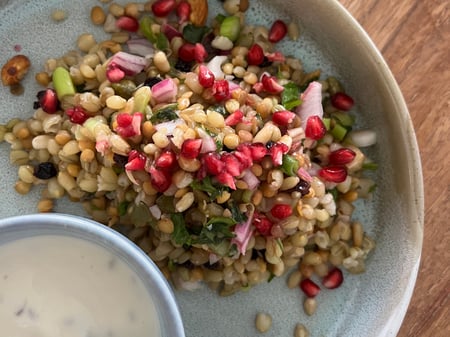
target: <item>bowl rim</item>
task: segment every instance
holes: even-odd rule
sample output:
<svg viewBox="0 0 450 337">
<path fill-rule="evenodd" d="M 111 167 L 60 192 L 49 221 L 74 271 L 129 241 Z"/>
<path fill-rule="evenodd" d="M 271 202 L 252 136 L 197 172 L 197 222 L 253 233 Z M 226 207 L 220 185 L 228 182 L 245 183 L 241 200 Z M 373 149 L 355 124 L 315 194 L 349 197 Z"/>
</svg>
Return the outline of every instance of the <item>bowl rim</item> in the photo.
<svg viewBox="0 0 450 337">
<path fill-rule="evenodd" d="M 86 240 L 98 246 L 102 246 L 102 244 L 113 244 L 115 249 L 125 254 L 126 257 L 131 259 L 140 270 L 140 277 L 144 283 L 151 283 L 152 289 L 156 289 L 156 292 L 161 295 L 157 297 L 152 296 L 158 314 L 165 317 L 160 317 L 160 324 L 161 332 L 172 337 L 184 337 L 185 333 L 180 311 L 172 289 L 163 274 L 156 265 L 137 245 L 120 233 L 91 219 L 80 216 L 60 213 L 39 213 L 35 214 L 30 214 L 13 216 L 0 219 L 0 234 L 3 232 L 28 232 L 36 229 L 36 226 L 28 227 L 31 222 L 38 226 L 43 224 L 47 230 L 42 235 L 54 235 L 48 230 L 57 229 L 54 234 L 78 238 L 82 240 Z M 91 239 L 94 237 L 103 241 L 100 243 L 96 243 Z M 61 229 L 68 229 L 67 233 Z M 31 237 L 37 236 L 34 233 Z M 167 319 L 161 320 L 161 319 L 167 317 Z"/>
</svg>

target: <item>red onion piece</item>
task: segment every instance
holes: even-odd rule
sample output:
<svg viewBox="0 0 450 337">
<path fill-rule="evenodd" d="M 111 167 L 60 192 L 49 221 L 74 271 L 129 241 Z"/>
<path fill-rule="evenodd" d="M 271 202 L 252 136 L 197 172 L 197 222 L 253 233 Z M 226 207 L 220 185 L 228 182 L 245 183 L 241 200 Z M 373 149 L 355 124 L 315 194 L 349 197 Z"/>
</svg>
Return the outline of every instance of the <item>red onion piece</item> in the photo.
<svg viewBox="0 0 450 337">
<path fill-rule="evenodd" d="M 154 52 L 154 50 L 153 46 L 147 39 L 141 38 L 137 38 L 135 39 L 131 39 L 127 41 L 127 46 L 130 53 L 133 54 L 145 57 L 152 56 L 153 56 Z"/>
<path fill-rule="evenodd" d="M 307 88 L 301 96 L 303 103 L 296 108 L 296 112 L 301 119 L 301 127 L 305 130 L 307 121 L 309 117 L 314 116 L 318 116 L 323 119 L 322 94 L 322 86 L 318 81 L 314 81 L 309 84 Z"/>
<path fill-rule="evenodd" d="M 155 84 L 152 88 L 152 98 L 158 103 L 169 103 L 174 102 L 177 94 L 177 86 L 171 78 L 167 78 Z"/>
</svg>

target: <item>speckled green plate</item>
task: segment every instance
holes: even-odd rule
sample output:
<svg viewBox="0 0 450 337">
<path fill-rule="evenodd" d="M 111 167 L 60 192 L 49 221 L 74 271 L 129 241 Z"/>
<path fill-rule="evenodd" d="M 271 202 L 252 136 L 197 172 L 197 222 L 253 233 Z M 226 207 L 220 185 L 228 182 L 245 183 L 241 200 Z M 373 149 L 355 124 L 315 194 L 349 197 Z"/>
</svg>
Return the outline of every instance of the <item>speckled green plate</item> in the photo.
<svg viewBox="0 0 450 337">
<path fill-rule="evenodd" d="M 279 47 L 301 57 L 308 71 L 320 67 L 326 75 L 335 74 L 343 81 L 347 90 L 356 100 L 357 119 L 360 126 L 374 128 L 378 134 L 378 144 L 371 149 L 370 156 L 378 162 L 380 167 L 376 175 L 377 191 L 374 200 L 359 203 L 357 217 L 377 243 L 376 251 L 369 257 L 366 274 L 355 276 L 347 275 L 344 284 L 335 291 L 323 291 L 318 298 L 319 306 L 314 317 L 307 317 L 302 311 L 302 294 L 297 290 L 289 290 L 282 278 L 227 298 L 221 298 L 206 288 L 193 292 L 177 292 L 177 298 L 182 312 L 187 336 L 192 337 L 249 337 L 258 335 L 254 327 L 254 316 L 259 311 L 269 312 L 273 318 L 273 326 L 265 336 L 292 336 L 296 323 L 302 322 L 311 332 L 311 336 L 335 336 L 356 337 L 395 336 L 401 324 L 413 290 L 420 258 L 423 229 L 423 191 L 420 160 L 414 132 L 407 108 L 395 80 L 381 56 L 365 33 L 350 15 L 334 0 L 286 0 L 281 1 L 251 1 L 248 18 L 254 23 L 267 24 L 277 18 L 297 20 L 302 27 L 302 38 L 294 45 L 285 42 Z M 33 63 L 31 73 L 39 71 L 47 58 L 59 56 L 75 46 L 74 42 L 79 34 L 89 31 L 100 37 L 102 33 L 88 23 L 90 7 L 99 1 L 65 0 L 18 0 L 0 1 L 0 64 L 16 53 L 14 46 L 18 44 Z M 1 166 L 0 185 L 4 191 L 0 196 L 0 217 L 35 212 L 39 194 L 37 190 L 26 196 L 16 194 L 13 187 L 17 176 L 16 169 L 8 163 L 8 145 L 0 144 Z M 31 74 L 24 80 L 25 94 L 19 98 L 12 96 L 7 88 L 0 86 L 0 124 L 13 117 L 26 118 L 33 113 L 33 103 L 37 89 Z M 80 205 L 58 202 L 58 211 L 74 214 L 83 214 Z M 49 18 L 52 9 L 64 9 L 68 16 L 64 22 L 56 23 Z M 221 4 L 218 0 L 210 0 L 211 10 Z"/>
</svg>

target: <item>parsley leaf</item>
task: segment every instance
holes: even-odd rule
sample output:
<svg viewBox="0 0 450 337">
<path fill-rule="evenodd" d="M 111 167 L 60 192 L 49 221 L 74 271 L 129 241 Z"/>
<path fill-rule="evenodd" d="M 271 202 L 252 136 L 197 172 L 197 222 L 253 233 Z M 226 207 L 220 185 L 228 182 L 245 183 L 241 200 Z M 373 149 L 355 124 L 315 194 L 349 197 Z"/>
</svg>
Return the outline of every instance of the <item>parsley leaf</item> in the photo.
<svg viewBox="0 0 450 337">
<path fill-rule="evenodd" d="M 201 42 L 205 34 L 209 32 L 209 28 L 205 26 L 198 26 L 198 27 L 192 24 L 188 24 L 184 27 L 183 32 L 183 38 L 187 41 L 193 44 Z"/>
<path fill-rule="evenodd" d="M 172 238 L 175 242 L 177 244 L 182 245 L 186 245 L 190 246 L 192 243 L 192 239 L 185 225 L 184 217 L 182 213 L 172 213 L 171 215 L 171 219 L 174 225 L 174 230 L 172 234 Z"/>
<path fill-rule="evenodd" d="M 291 82 L 284 85 L 284 89 L 282 93 L 281 94 L 282 104 L 287 110 L 291 110 L 301 104 L 302 102 L 299 98 L 300 92 L 300 88 L 294 83 Z"/>
<path fill-rule="evenodd" d="M 154 112 L 154 114 L 150 117 L 150 121 L 154 124 L 171 121 L 179 118 L 176 112 L 177 108 L 177 104 L 169 104 Z"/>
<path fill-rule="evenodd" d="M 235 223 L 242 223 L 246 221 L 247 219 L 247 218 L 246 214 L 241 212 L 238 206 L 234 200 L 228 203 L 228 206 L 232 214 L 232 218 L 237 222 Z"/>
<path fill-rule="evenodd" d="M 199 190 L 205 192 L 209 195 L 211 201 L 218 197 L 217 196 L 221 195 L 224 190 L 226 190 L 226 187 L 221 185 L 220 186 L 216 186 L 214 185 L 210 176 L 206 176 L 205 178 L 199 181 L 200 180 L 194 180 L 190 185 L 193 190 Z"/>
<path fill-rule="evenodd" d="M 195 241 L 194 239 L 194 243 L 199 244 L 206 244 L 212 250 L 216 253 L 223 256 L 229 251 L 231 243 L 229 239 L 233 238 L 235 235 L 232 230 L 232 226 L 233 228 L 236 223 L 234 219 L 227 217 L 222 217 L 220 216 L 211 218 L 203 227 L 199 235 Z"/>
</svg>

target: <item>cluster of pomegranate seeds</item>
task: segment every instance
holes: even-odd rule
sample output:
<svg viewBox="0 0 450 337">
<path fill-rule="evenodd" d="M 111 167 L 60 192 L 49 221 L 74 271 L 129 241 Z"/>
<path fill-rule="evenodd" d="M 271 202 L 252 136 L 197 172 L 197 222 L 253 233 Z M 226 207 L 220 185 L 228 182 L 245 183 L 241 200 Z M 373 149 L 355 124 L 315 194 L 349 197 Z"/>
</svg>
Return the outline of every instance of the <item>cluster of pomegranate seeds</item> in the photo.
<svg viewBox="0 0 450 337">
<path fill-rule="evenodd" d="M 287 32 L 287 27 L 285 23 L 281 20 L 276 20 L 272 25 L 270 29 L 268 38 L 270 42 L 275 43 L 279 42 L 281 40 L 286 36 Z"/>
<path fill-rule="evenodd" d="M 116 118 L 117 123 L 116 132 L 121 136 L 125 138 L 136 136 L 141 134 L 141 123 L 144 117 L 142 113 L 137 112 L 133 114 L 125 113 L 119 113 Z"/>
<path fill-rule="evenodd" d="M 201 64 L 199 67 L 198 79 L 200 84 L 201 85 L 205 88 L 209 88 L 213 86 L 215 79 L 214 73 L 207 67 L 205 65 Z"/>
<path fill-rule="evenodd" d="M 273 223 L 265 216 L 261 214 L 257 213 L 254 214 L 253 222 L 252 222 L 256 229 L 261 235 L 266 236 L 270 236 L 272 231 Z"/>
<path fill-rule="evenodd" d="M 306 137 L 310 138 L 314 140 L 319 140 L 323 138 L 325 136 L 326 132 L 326 128 L 322 120 L 319 116 L 310 116 L 307 121 L 306 123 L 305 132 Z"/>
<path fill-rule="evenodd" d="M 113 62 L 110 62 L 107 67 L 106 75 L 108 79 L 111 83 L 116 83 L 121 81 L 125 77 L 125 73 L 118 65 Z"/>
<path fill-rule="evenodd" d="M 89 117 L 89 116 L 84 109 L 80 106 L 74 106 L 74 107 L 67 109 L 66 112 L 71 122 L 77 124 L 83 124 Z"/>
<path fill-rule="evenodd" d="M 287 204 L 275 204 L 270 211 L 273 217 L 280 219 L 283 219 L 288 217 L 292 215 L 293 211 L 291 206 Z"/>
<path fill-rule="evenodd" d="M 348 111 L 349 110 L 353 107 L 354 103 L 354 101 L 351 97 L 344 93 L 340 92 L 338 92 L 330 97 L 331 104 L 337 109 L 344 111 Z"/>
<path fill-rule="evenodd" d="M 34 108 L 36 109 L 40 107 L 47 113 L 52 114 L 58 111 L 60 107 L 60 104 L 56 93 L 54 89 L 48 88 L 46 89 L 38 92 L 37 95 L 38 101 L 34 103 Z"/>
<path fill-rule="evenodd" d="M 326 166 L 320 169 L 318 173 L 320 177 L 327 181 L 336 183 L 340 183 L 344 181 L 347 177 L 347 171 L 345 167 L 341 166 L 338 166 L 334 165 L 336 166 Z"/>
<path fill-rule="evenodd" d="M 165 17 L 169 15 L 172 11 L 176 9 L 177 5 L 176 1 L 174 0 L 156 0 L 152 5 L 152 11 L 155 16 L 160 17 Z"/>
<path fill-rule="evenodd" d="M 356 153 L 352 150 L 348 148 L 341 148 L 334 151 L 330 152 L 328 159 L 330 165 L 345 165 L 351 163 L 354 159 L 356 155 Z"/>
<path fill-rule="evenodd" d="M 202 156 L 202 161 L 203 167 L 205 167 L 208 174 L 216 176 L 217 175 L 224 171 L 225 167 L 225 163 L 221 160 L 221 156 L 218 153 L 214 152 L 209 152 Z"/>
<path fill-rule="evenodd" d="M 286 144 L 282 143 L 273 143 L 275 144 L 270 144 L 268 152 L 272 158 L 272 160 L 275 166 L 280 166 L 282 163 L 282 159 L 284 154 L 286 154 L 289 150 L 288 146 Z"/>
<path fill-rule="evenodd" d="M 322 285 L 326 288 L 331 289 L 335 289 L 339 287 L 343 282 L 343 272 L 338 268 L 336 267 L 329 271 L 329 272 L 326 276 L 322 278 Z M 317 296 L 321 289 L 315 282 L 308 278 L 301 281 L 299 286 L 306 296 L 310 298 Z"/>
<path fill-rule="evenodd" d="M 261 46 L 260 45 L 255 43 L 249 48 L 247 56 L 247 61 L 249 65 L 254 65 L 258 66 L 262 64 L 264 60 L 264 52 Z"/>
<path fill-rule="evenodd" d="M 137 32 L 139 28 L 139 23 L 137 19 L 133 17 L 129 16 L 122 16 L 117 19 L 115 23 L 118 28 L 129 32 Z"/>
</svg>

